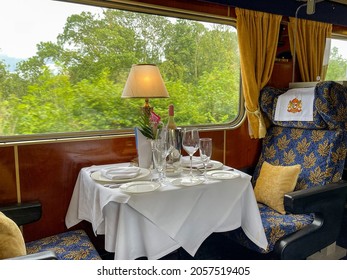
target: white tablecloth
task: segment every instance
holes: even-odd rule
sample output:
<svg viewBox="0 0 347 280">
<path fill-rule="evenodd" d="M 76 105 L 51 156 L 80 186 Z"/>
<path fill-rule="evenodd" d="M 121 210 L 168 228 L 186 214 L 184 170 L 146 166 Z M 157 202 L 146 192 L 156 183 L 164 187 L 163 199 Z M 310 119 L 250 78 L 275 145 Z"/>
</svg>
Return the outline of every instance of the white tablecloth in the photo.
<svg viewBox="0 0 347 280">
<path fill-rule="evenodd" d="M 138 194 L 130 194 L 124 193 L 117 188 L 113 189 L 107 188 L 90 178 L 90 173 L 106 166 L 94 166 L 81 169 L 76 183 L 65 220 L 67 228 L 71 227 L 83 220 L 89 221 L 92 225 L 95 234 L 105 234 L 105 249 L 110 252 L 115 252 L 115 259 L 134 259 L 145 256 L 149 259 L 158 259 L 180 247 L 184 248 L 189 254 L 194 255 L 204 240 L 213 232 L 222 232 L 232 230 L 241 226 L 247 235 L 254 243 L 263 248 L 267 248 L 267 242 L 251 183 L 250 176 L 239 171 L 240 177 L 228 180 L 210 180 L 206 183 L 195 186 L 174 186 L 169 183 L 153 192 Z M 121 164 L 117 166 L 126 166 L 129 164 Z"/>
</svg>

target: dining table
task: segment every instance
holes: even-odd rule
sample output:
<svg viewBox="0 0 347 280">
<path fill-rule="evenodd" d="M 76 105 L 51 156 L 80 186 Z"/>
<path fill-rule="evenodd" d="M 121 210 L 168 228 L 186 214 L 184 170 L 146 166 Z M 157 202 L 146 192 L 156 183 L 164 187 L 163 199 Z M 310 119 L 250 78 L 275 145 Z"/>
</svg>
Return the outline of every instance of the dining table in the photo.
<svg viewBox="0 0 347 280">
<path fill-rule="evenodd" d="M 239 170 L 220 164 L 216 169 L 208 171 L 209 177 L 203 177 L 200 171 L 194 174 L 200 179 L 193 184 L 185 183 L 189 172 L 183 168 L 176 174 L 168 174 L 163 181 L 158 182 L 155 170 L 144 169 L 140 168 L 138 175 L 131 179 L 112 180 L 103 173 L 108 170 L 115 170 L 130 167 L 131 163 L 116 163 L 118 164 L 96 165 L 82 168 L 78 175 L 65 219 L 66 228 L 71 228 L 84 220 L 90 222 L 95 235 L 105 235 L 105 251 L 114 252 L 114 259 L 129 260 L 144 257 L 151 259 L 159 259 L 181 247 L 193 256 L 207 237 L 216 232 L 227 232 L 241 227 L 249 239 L 257 245 L 265 249 L 268 244 L 251 182 L 251 176 Z M 137 188 L 141 183 L 146 188 Z M 212 173 L 219 170 L 223 172 Z"/>
</svg>

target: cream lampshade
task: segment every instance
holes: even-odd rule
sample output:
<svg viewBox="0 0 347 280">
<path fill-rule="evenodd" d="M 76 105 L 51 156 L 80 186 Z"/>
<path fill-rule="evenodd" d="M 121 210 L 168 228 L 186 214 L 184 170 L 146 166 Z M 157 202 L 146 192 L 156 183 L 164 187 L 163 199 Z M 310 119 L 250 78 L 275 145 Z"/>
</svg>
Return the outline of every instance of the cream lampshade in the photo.
<svg viewBox="0 0 347 280">
<path fill-rule="evenodd" d="M 149 104 L 149 98 L 165 98 L 170 97 L 168 93 L 158 67 L 153 64 L 134 64 L 131 69 L 122 94 L 122 98 L 145 98 L 145 105 L 142 107 L 148 112 L 150 112 L 151 108 Z"/>
</svg>

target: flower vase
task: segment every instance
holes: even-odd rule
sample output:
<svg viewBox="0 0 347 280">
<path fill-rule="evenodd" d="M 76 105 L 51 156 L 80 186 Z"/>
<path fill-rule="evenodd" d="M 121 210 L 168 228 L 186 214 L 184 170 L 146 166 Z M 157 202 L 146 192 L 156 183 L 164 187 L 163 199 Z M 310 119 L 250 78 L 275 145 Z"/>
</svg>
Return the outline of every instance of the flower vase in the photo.
<svg viewBox="0 0 347 280">
<path fill-rule="evenodd" d="M 152 150 L 151 139 L 149 139 L 143 135 L 139 129 L 140 128 L 135 128 L 135 133 L 136 145 L 138 157 L 138 161 L 139 167 L 149 169 L 152 165 L 153 159 L 152 154 Z"/>
</svg>

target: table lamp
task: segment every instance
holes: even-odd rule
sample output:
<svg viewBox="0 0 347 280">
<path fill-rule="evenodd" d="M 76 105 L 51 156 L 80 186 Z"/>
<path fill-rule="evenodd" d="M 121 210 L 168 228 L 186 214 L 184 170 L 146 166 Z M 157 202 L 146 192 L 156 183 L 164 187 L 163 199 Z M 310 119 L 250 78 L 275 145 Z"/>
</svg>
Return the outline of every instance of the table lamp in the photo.
<svg viewBox="0 0 347 280">
<path fill-rule="evenodd" d="M 145 98 L 145 103 L 142 109 L 149 114 L 151 112 L 152 108 L 149 103 L 149 98 L 165 98 L 170 97 L 168 93 L 158 67 L 153 64 L 136 64 L 132 66 L 121 97 L 124 98 Z"/>
</svg>

